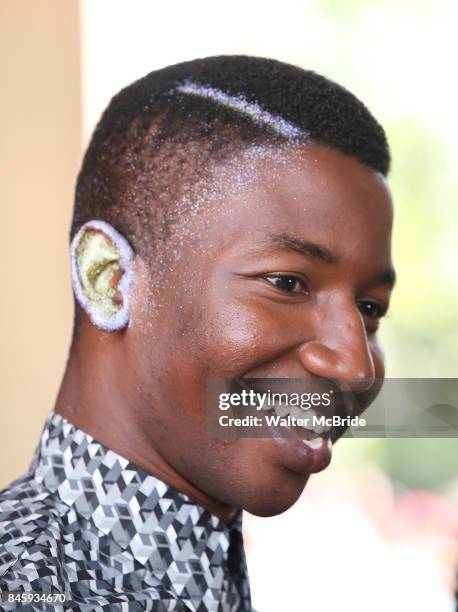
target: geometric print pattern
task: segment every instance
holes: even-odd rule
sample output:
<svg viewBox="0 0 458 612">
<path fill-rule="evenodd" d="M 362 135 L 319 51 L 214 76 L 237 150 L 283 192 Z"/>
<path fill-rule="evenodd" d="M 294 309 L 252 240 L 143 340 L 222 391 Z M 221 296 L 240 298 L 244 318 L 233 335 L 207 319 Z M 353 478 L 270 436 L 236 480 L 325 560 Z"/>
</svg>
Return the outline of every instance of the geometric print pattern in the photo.
<svg viewBox="0 0 458 612">
<path fill-rule="evenodd" d="M 250 594 L 241 529 L 241 512 L 230 526 L 184 495 L 108 448 L 52 410 L 48 415 L 28 472 L 13 482 L 0 493 L 0 591 L 3 595 L 0 610 L 102 611 L 145 611 L 242 612 L 251 611 Z M 6 604 L 5 594 L 10 592 L 68 594 L 65 604 Z"/>
</svg>

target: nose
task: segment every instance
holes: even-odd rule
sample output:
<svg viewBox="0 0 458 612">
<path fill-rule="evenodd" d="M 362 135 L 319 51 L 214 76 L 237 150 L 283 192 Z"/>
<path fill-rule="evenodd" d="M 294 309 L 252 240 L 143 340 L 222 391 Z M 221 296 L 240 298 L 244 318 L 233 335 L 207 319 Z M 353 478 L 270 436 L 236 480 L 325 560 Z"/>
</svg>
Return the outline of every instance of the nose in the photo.
<svg viewBox="0 0 458 612">
<path fill-rule="evenodd" d="M 317 330 L 313 337 L 299 347 L 299 356 L 303 367 L 310 373 L 320 377 L 333 379 L 343 382 L 352 392 L 361 392 L 366 391 L 372 387 L 375 381 L 375 370 L 373 358 L 370 351 L 364 321 L 358 310 L 355 308 L 347 309 L 337 317 L 335 316 L 326 320 L 322 319 L 317 326 Z"/>
</svg>

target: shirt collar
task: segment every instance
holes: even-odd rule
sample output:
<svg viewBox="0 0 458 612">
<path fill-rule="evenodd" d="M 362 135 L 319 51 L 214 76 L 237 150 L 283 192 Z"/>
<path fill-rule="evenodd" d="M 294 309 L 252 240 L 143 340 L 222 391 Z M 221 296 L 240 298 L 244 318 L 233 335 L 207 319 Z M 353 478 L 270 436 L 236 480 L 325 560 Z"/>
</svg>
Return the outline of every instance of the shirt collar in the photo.
<svg viewBox="0 0 458 612">
<path fill-rule="evenodd" d="M 207 547 L 214 563 L 223 562 L 227 555 L 232 530 L 241 530 L 241 512 L 230 526 L 191 499 L 108 448 L 52 410 L 48 415 L 29 471 L 36 480 L 77 513 L 92 523 L 104 534 L 112 537 L 122 549 L 128 548 L 142 565 L 153 563 L 161 544 L 170 549 L 173 558 L 199 556 Z"/>
</svg>

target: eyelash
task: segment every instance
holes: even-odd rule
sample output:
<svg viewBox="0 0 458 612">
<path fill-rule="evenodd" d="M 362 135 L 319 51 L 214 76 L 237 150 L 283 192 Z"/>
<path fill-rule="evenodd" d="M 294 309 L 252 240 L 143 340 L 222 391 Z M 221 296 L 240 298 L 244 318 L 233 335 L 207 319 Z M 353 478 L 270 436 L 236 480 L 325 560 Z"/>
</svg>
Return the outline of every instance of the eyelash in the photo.
<svg viewBox="0 0 458 612">
<path fill-rule="evenodd" d="M 361 300 L 357 302 L 357 304 L 360 311 L 363 316 L 368 316 L 369 318 L 377 320 L 382 318 L 386 315 L 387 311 L 387 307 L 374 301 L 366 300 Z M 371 314 L 367 312 L 363 312 L 361 306 L 368 306 L 373 307 L 377 310 L 377 314 L 374 315 L 374 313 Z"/>
<path fill-rule="evenodd" d="M 277 288 L 282 292 L 291 294 L 296 293 L 300 293 L 296 291 L 290 291 L 287 289 L 279 287 L 268 279 L 281 279 L 283 280 L 288 279 L 292 279 L 295 283 L 299 283 L 303 289 L 302 293 L 308 296 L 309 292 L 308 285 L 304 279 L 298 276 L 290 274 L 277 274 L 273 275 L 268 275 L 261 277 L 272 285 Z"/>
<path fill-rule="evenodd" d="M 376 320 L 383 318 L 387 312 L 387 307 L 372 300 L 359 300 L 357 305 L 362 315 L 370 318 Z M 310 294 L 309 288 L 305 280 L 298 276 L 290 274 L 277 274 L 273 275 L 267 275 L 262 277 L 262 278 L 281 291 L 289 294 L 300 293 L 294 290 L 290 291 L 286 288 L 282 288 L 275 284 L 271 279 L 293 280 L 295 283 L 299 283 L 303 290 L 301 293 L 308 295 Z M 363 309 L 368 307 L 373 310 L 370 312 L 366 311 Z"/>
</svg>

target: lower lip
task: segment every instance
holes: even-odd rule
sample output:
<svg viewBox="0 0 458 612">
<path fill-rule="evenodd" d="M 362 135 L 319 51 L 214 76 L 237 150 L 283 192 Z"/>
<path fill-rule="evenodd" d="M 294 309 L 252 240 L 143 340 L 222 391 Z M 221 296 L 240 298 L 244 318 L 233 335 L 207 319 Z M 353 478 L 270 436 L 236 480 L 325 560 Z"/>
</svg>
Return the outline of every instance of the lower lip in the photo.
<svg viewBox="0 0 458 612">
<path fill-rule="evenodd" d="M 295 427 L 289 428 L 281 427 L 281 434 L 273 428 L 271 428 L 272 439 L 279 457 L 281 463 L 289 470 L 304 476 L 324 470 L 330 464 L 332 453 L 332 447 L 330 434 L 320 436 L 322 442 L 317 448 L 313 448 L 306 443 L 311 439 L 316 440 L 317 435 L 312 432 L 309 432 L 300 427 Z"/>
</svg>

